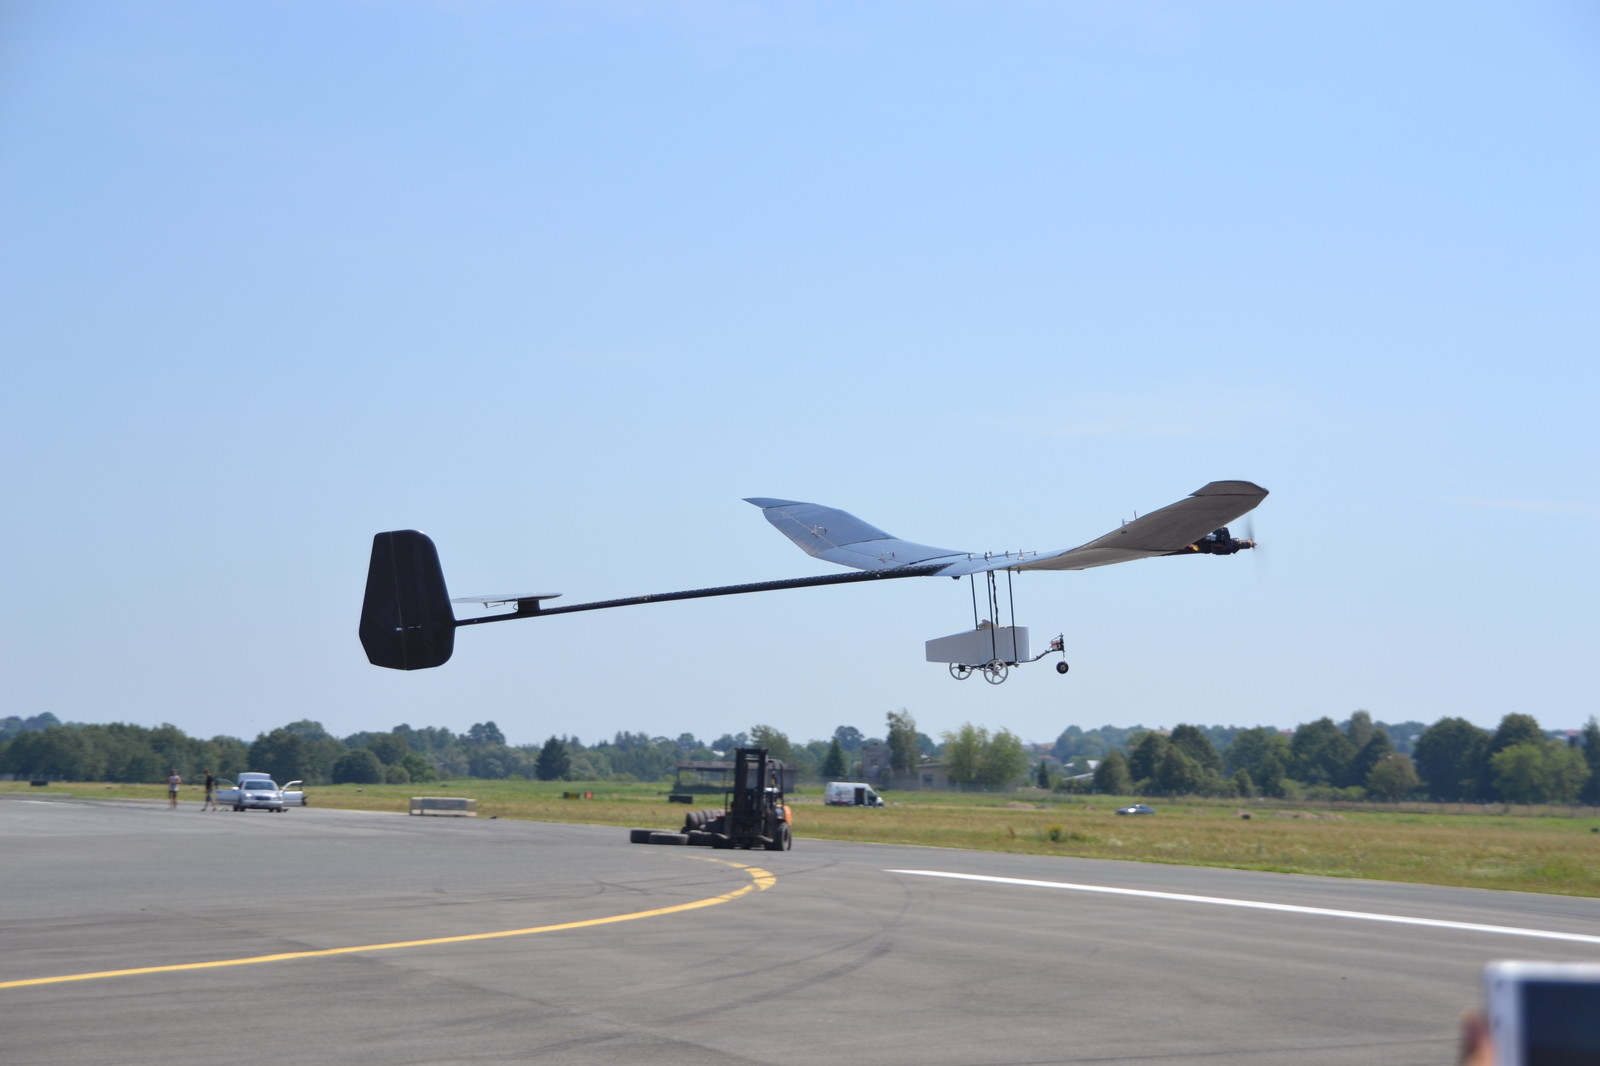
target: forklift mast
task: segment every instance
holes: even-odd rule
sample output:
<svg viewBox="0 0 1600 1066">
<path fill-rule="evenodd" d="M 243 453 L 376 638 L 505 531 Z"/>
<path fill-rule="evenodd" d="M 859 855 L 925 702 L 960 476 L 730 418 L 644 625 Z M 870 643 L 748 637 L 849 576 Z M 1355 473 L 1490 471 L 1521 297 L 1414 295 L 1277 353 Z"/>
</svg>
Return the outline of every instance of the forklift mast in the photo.
<svg viewBox="0 0 1600 1066">
<path fill-rule="evenodd" d="M 766 748 L 737 748 L 735 753 L 734 786 L 728 795 L 726 833 L 736 841 L 772 835 L 775 816 L 782 818 L 777 812 L 783 801 L 784 776 L 781 762 L 770 758 Z"/>
</svg>

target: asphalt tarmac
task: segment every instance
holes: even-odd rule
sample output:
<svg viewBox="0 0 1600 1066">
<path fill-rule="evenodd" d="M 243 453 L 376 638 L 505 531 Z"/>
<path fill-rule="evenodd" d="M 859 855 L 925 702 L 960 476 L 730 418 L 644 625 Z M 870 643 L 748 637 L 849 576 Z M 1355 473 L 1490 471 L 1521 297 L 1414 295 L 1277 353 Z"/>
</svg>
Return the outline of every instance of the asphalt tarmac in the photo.
<svg viewBox="0 0 1600 1066">
<path fill-rule="evenodd" d="M 293 1062 L 329 1066 L 474 1063 L 1008 1065 L 1066 1063 L 1409 1066 L 1454 1063 L 1458 1013 L 1477 1000 L 1480 969 L 1490 959 L 1600 960 L 1600 903 L 1584 899 L 1145 864 L 805 840 L 784 854 L 628 844 L 625 829 L 300 809 L 277 814 L 33 797 L 0 799 L 0 1060 L 9 1066 Z"/>
</svg>

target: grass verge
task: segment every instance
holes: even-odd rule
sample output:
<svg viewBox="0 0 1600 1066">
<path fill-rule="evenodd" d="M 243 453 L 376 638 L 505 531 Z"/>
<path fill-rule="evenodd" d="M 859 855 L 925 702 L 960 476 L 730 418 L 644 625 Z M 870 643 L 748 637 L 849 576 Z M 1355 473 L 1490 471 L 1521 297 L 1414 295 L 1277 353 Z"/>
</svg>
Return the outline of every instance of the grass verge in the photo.
<svg viewBox="0 0 1600 1066">
<path fill-rule="evenodd" d="M 1041 792 L 975 795 L 904 792 L 891 794 L 891 807 L 879 810 L 825 807 L 813 788 L 794 802 L 798 847 L 806 838 L 937 846 L 1004 852 L 1101 858 L 1600 897 L 1600 812 L 1594 808 L 1536 809 L 1425 805 L 1292 808 L 1275 802 L 1155 801 L 1155 816 L 1117 816 L 1114 809 L 1133 800 L 1114 797 L 1059 797 Z M 405 812 L 413 795 L 476 797 L 479 817 L 670 829 L 678 828 L 688 807 L 667 802 L 661 785 L 597 783 L 465 780 L 443 784 L 323 786 L 307 790 L 315 807 Z M 47 789 L 30 788 L 28 782 L 0 782 L 0 792 L 165 801 L 164 785 L 51 784 Z M 180 801 L 185 807 L 197 806 L 201 792 L 185 785 Z M 698 807 L 718 806 L 718 799 L 704 796 Z M 565 799 L 563 794 L 591 793 L 593 798 Z"/>
</svg>

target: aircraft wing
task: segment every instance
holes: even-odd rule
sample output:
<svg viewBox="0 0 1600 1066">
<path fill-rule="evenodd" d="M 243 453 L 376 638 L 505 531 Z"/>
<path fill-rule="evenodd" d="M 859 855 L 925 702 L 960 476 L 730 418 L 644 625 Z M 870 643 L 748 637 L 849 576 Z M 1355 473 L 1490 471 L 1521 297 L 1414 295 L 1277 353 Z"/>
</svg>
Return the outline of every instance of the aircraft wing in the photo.
<svg viewBox="0 0 1600 1066">
<path fill-rule="evenodd" d="M 761 509 L 766 519 L 811 556 L 862 570 L 887 570 L 920 565 L 941 567 L 933 573 L 951 577 L 997 570 L 1070 570 L 1090 568 L 1178 552 L 1258 506 L 1268 491 L 1247 481 L 1216 481 L 1208 484 L 1182 500 L 1128 522 L 1116 530 L 1076 548 L 1041 552 L 976 553 L 928 546 L 899 539 L 840 510 L 809 503 L 767 498 L 746 498 Z"/>
<path fill-rule="evenodd" d="M 747 502 L 759 507 L 769 522 L 809 555 L 852 568 L 869 571 L 889 570 L 947 559 L 953 561 L 969 558 L 968 552 L 923 545 L 899 539 L 841 510 L 810 503 L 769 498 L 745 498 Z"/>
<path fill-rule="evenodd" d="M 1085 569 L 1180 551 L 1212 532 L 1254 509 L 1268 493 L 1253 483 L 1242 481 L 1216 481 L 1208 484 L 1182 500 L 1142 516 L 1099 538 L 1064 552 L 1044 553 L 1038 558 L 1015 564 L 1012 568 L 1020 570 L 1054 570 Z"/>
</svg>

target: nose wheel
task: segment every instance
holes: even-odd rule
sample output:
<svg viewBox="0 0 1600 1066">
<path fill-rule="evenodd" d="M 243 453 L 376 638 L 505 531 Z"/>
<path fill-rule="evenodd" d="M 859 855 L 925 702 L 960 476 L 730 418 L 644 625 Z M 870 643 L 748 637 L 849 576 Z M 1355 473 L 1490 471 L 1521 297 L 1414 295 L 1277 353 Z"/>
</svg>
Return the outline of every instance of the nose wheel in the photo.
<svg viewBox="0 0 1600 1066">
<path fill-rule="evenodd" d="M 1055 665 L 1056 672 L 1061 675 L 1066 675 L 1069 671 L 1069 665 L 1065 659 L 1064 644 L 1064 634 L 1060 634 L 1050 642 L 1049 651 L 1043 654 L 1048 654 L 1052 652 L 1062 654 L 1062 660 Z"/>
</svg>

